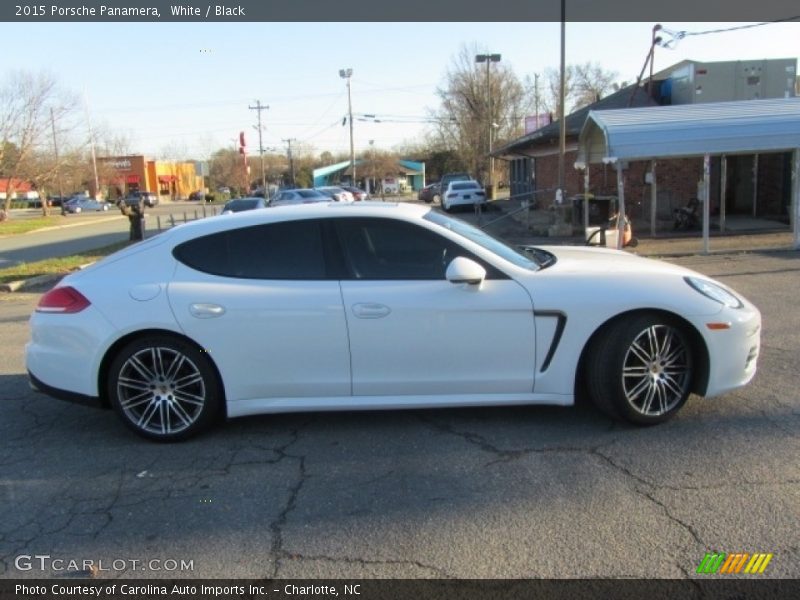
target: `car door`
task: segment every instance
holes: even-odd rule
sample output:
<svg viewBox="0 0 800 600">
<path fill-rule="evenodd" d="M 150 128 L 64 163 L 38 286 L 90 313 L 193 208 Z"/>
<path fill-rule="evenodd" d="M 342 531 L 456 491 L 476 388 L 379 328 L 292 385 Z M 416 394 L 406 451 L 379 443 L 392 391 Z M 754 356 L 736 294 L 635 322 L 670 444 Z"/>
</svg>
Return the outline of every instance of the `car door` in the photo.
<svg viewBox="0 0 800 600">
<path fill-rule="evenodd" d="M 457 256 L 478 259 L 459 245 L 421 226 L 400 220 L 381 218 L 350 218 L 335 220 L 348 275 L 341 282 L 350 343 L 354 396 L 391 395 L 506 394 L 532 393 L 535 361 L 534 320 L 531 297 L 522 286 L 491 265 L 482 263 L 489 273 L 481 285 L 455 284 L 445 279 L 446 265 Z"/>
<path fill-rule="evenodd" d="M 350 395 L 350 360 L 346 325 L 338 279 L 328 277 L 320 223 L 314 219 L 245 227 L 201 237 L 178 246 L 174 252 L 178 264 L 167 294 L 175 316 L 183 331 L 208 351 L 222 373 L 228 402 L 258 399 Z"/>
</svg>

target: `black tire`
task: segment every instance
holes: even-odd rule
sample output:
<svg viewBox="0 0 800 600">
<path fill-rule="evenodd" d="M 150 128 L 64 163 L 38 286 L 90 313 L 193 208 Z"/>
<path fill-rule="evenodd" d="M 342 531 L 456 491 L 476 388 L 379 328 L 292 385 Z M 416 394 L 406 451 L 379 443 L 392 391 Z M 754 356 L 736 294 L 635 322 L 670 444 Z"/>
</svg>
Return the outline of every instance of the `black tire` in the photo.
<svg viewBox="0 0 800 600">
<path fill-rule="evenodd" d="M 668 420 L 678 412 L 689 396 L 694 372 L 694 357 L 689 339 L 682 327 L 672 319 L 658 314 L 642 314 L 637 316 L 614 321 L 598 333 L 589 349 L 586 364 L 586 383 L 591 399 L 599 409 L 615 419 L 627 421 L 639 425 L 654 425 Z"/>
<path fill-rule="evenodd" d="M 148 439 L 167 442 L 183 440 L 199 433 L 213 424 L 221 408 L 222 395 L 215 371 L 207 355 L 189 343 L 166 335 L 152 335 L 131 342 L 120 350 L 110 365 L 107 382 L 107 390 L 112 406 L 124 423 L 136 433 Z"/>
</svg>

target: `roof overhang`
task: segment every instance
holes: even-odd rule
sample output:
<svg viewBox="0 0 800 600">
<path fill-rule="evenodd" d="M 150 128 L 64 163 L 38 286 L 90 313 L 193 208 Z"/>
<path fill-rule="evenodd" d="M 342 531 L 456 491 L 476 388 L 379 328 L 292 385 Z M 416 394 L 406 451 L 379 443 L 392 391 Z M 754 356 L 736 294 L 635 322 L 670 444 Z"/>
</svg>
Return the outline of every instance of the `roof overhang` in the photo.
<svg viewBox="0 0 800 600">
<path fill-rule="evenodd" d="M 787 151 L 800 147 L 800 98 L 787 98 L 596 111 L 591 111 L 579 136 L 578 163 L 591 163 L 702 156 L 708 154 L 713 155 Z"/>
</svg>

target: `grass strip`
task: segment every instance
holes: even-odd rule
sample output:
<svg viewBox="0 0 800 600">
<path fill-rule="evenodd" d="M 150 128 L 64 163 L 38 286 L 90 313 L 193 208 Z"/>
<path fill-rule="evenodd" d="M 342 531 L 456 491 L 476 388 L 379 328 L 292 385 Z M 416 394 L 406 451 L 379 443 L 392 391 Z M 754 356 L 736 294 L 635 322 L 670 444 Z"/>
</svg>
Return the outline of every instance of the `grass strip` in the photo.
<svg viewBox="0 0 800 600">
<path fill-rule="evenodd" d="M 60 225 L 64 223 L 64 217 L 60 215 L 53 215 L 46 217 L 40 217 L 28 219 L 10 219 L 0 222 L 0 236 L 7 235 L 14 235 L 26 233 L 40 229 Z"/>
<path fill-rule="evenodd" d="M 123 241 L 86 252 L 69 256 L 49 259 L 27 263 L 21 263 L 12 267 L 0 269 L 0 283 L 4 283 L 49 274 L 66 274 L 76 269 L 83 264 L 94 262 L 129 245 L 130 241 Z"/>
</svg>

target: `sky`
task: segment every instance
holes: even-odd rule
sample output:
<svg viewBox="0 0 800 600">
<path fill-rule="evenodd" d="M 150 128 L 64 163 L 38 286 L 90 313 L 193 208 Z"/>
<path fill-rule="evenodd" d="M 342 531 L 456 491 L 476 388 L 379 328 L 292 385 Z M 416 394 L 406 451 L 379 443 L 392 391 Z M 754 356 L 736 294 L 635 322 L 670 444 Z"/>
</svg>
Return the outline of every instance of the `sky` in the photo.
<svg viewBox="0 0 800 600">
<path fill-rule="evenodd" d="M 373 144 L 384 149 L 423 140 L 430 111 L 438 106 L 436 87 L 441 86 L 448 67 L 462 46 L 476 44 L 481 52 L 499 53 L 520 79 L 559 66 L 560 23 L 217 23 L 24 23 L 0 23 L 0 36 L 4 47 L 25 50 L 0 55 L 0 81 L 16 69 L 53 74 L 61 85 L 84 98 L 93 127 L 127 138 L 131 153 L 156 157 L 205 159 L 218 148 L 233 147 L 239 131 L 245 131 L 250 154 L 257 153 L 256 111 L 247 109 L 259 100 L 270 108 L 262 112 L 264 148 L 286 149 L 284 140 L 292 138 L 316 151 L 349 152 L 349 129 L 341 123 L 347 111 L 347 90 L 338 70 L 351 67 L 353 113 L 377 115 L 384 123 L 353 121 L 356 154 Z M 656 72 L 684 59 L 706 61 L 796 58 L 800 55 L 800 20 L 722 33 L 687 36 L 673 49 L 656 48 L 654 64 Z M 620 80 L 634 82 L 645 61 L 654 23 L 566 23 L 566 63 L 593 62 L 618 74 Z M 663 23 L 668 30 L 696 32 L 733 27 L 740 23 Z"/>
</svg>

